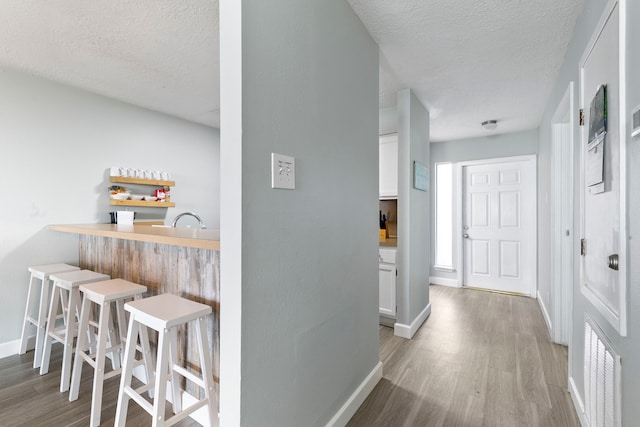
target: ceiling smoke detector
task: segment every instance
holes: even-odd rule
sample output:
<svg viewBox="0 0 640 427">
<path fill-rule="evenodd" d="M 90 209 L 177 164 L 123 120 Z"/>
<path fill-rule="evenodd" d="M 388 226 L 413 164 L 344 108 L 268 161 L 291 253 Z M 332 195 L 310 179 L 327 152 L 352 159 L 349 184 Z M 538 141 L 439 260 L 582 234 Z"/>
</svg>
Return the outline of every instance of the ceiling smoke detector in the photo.
<svg viewBox="0 0 640 427">
<path fill-rule="evenodd" d="M 483 122 L 482 121 L 481 125 L 484 130 L 489 131 L 496 129 L 497 125 L 497 121 L 495 120 L 488 120 Z"/>
</svg>

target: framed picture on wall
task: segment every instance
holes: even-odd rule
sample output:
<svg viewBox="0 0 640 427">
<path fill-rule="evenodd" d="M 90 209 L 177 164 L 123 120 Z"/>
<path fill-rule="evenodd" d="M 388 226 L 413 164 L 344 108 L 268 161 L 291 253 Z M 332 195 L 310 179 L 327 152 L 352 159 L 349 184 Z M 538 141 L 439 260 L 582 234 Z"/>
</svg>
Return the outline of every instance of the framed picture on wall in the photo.
<svg viewBox="0 0 640 427">
<path fill-rule="evenodd" d="M 419 162 L 415 161 L 413 163 L 413 188 L 424 191 L 428 191 L 429 187 L 429 173 L 428 168 Z"/>
</svg>

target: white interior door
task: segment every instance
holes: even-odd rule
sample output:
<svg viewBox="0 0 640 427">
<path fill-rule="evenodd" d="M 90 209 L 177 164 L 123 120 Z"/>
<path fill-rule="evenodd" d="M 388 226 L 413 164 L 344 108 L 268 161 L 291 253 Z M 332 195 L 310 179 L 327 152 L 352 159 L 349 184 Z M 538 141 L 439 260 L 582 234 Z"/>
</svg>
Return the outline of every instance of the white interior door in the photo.
<svg viewBox="0 0 640 427">
<path fill-rule="evenodd" d="M 581 259 L 581 292 L 622 335 L 626 335 L 626 260 L 625 191 L 624 170 L 625 166 L 624 141 L 626 131 L 622 111 L 625 101 L 621 98 L 624 75 L 620 68 L 621 54 L 624 50 L 620 41 L 619 4 L 611 2 L 581 62 L 581 107 L 584 112 L 584 124 L 581 128 L 582 149 L 581 192 L 581 215 L 583 247 Z M 606 85 L 607 125 L 604 140 L 594 149 L 594 142 L 590 143 L 589 130 L 592 117 L 590 109 L 593 98 L 601 85 Z M 599 187 L 591 185 L 597 164 L 601 166 L 603 183 Z M 600 161 L 593 153 L 600 149 Z"/>
<path fill-rule="evenodd" d="M 533 157 L 525 160 L 511 161 L 501 161 L 463 166 L 463 234 L 464 262 L 463 285 L 534 296 L 536 288 L 536 222 L 535 161 Z"/>
</svg>

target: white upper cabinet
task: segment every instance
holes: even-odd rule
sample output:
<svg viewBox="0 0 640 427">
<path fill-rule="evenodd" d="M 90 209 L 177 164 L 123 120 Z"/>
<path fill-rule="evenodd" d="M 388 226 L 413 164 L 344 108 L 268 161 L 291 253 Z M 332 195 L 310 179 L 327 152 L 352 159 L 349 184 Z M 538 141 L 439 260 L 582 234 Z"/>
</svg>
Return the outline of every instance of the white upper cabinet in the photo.
<svg viewBox="0 0 640 427">
<path fill-rule="evenodd" d="M 397 134 L 385 135 L 379 138 L 379 197 L 382 199 L 390 199 L 397 198 L 398 192 L 398 143 Z"/>
</svg>

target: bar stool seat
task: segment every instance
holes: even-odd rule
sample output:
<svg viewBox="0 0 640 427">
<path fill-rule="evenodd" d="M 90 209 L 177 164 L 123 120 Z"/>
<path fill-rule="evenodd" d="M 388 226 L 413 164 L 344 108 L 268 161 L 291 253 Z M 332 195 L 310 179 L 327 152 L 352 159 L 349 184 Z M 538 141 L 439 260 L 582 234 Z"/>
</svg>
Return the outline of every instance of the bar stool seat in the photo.
<svg viewBox="0 0 640 427">
<path fill-rule="evenodd" d="M 202 304 L 170 294 L 163 294 L 127 303 L 124 308 L 130 315 L 126 347 L 116 412 L 115 426 L 125 426 L 129 399 L 132 399 L 152 416 L 152 426 L 173 425 L 201 407 L 207 406 L 210 426 L 214 419 L 216 408 L 213 398 L 213 378 L 205 319 L 212 311 L 210 306 Z M 154 379 L 138 389 L 132 389 L 131 383 L 136 340 L 139 336 L 141 340 L 146 339 L 147 334 L 143 332 L 148 328 L 158 331 L 157 359 Z M 202 377 L 198 377 L 177 364 L 178 359 L 177 348 L 177 327 L 192 321 L 196 324 L 196 334 Z M 178 374 L 185 377 L 203 389 L 206 396 L 183 410 L 182 406 Z M 174 415 L 165 420 L 165 403 L 168 373 L 171 377 L 171 389 Z M 153 389 L 153 405 L 140 394 Z"/>
<path fill-rule="evenodd" d="M 53 290 L 47 323 L 47 333 L 45 338 L 42 361 L 40 368 L 40 375 L 48 373 L 52 345 L 54 340 L 64 345 L 60 389 L 62 393 L 69 389 L 71 369 L 71 360 L 73 352 L 73 343 L 77 333 L 77 327 L 80 316 L 80 302 L 79 285 L 108 280 L 111 276 L 88 270 L 77 270 L 63 273 L 57 273 L 50 275 L 50 279 L 53 283 Z M 63 300 L 62 305 L 64 321 L 63 326 L 56 327 L 56 316 L 60 296 Z"/>
<path fill-rule="evenodd" d="M 60 273 L 69 271 L 80 270 L 80 268 L 72 265 L 61 263 L 30 266 L 27 270 L 31 273 L 22 331 L 21 336 L 19 354 L 25 354 L 29 338 L 28 333 L 30 326 L 35 326 L 36 330 L 35 350 L 34 354 L 33 367 L 40 368 L 42 357 L 42 349 L 44 342 L 48 303 L 49 298 L 50 282 L 49 278 L 51 274 Z M 36 280 L 40 280 L 40 299 L 37 308 L 37 315 L 33 318 L 32 313 L 36 307 L 37 297 L 38 292 Z"/>
<path fill-rule="evenodd" d="M 69 400 L 73 401 L 78 399 L 83 362 L 87 362 L 94 370 L 90 426 L 96 426 L 100 424 L 103 386 L 104 380 L 117 375 L 121 372 L 121 360 L 123 344 L 125 337 L 125 327 L 126 321 L 124 309 L 124 302 L 131 299 L 140 299 L 147 287 L 121 279 L 114 279 L 79 286 L 79 289 L 83 296 L 74 364 L 69 395 Z M 97 324 L 97 341 L 95 353 L 95 357 L 89 352 L 87 339 L 89 328 L 96 326 L 90 323 L 89 319 L 92 304 L 99 306 L 99 319 Z M 112 302 L 115 303 L 120 342 L 118 343 L 109 327 Z M 151 363 L 146 359 L 150 353 L 147 339 L 143 344 L 142 352 L 143 358 L 136 364 L 144 364 L 147 378 L 151 377 Z M 106 353 L 110 353 L 114 363 L 112 371 L 105 373 Z M 110 340 L 107 348 L 107 336 Z"/>
</svg>

